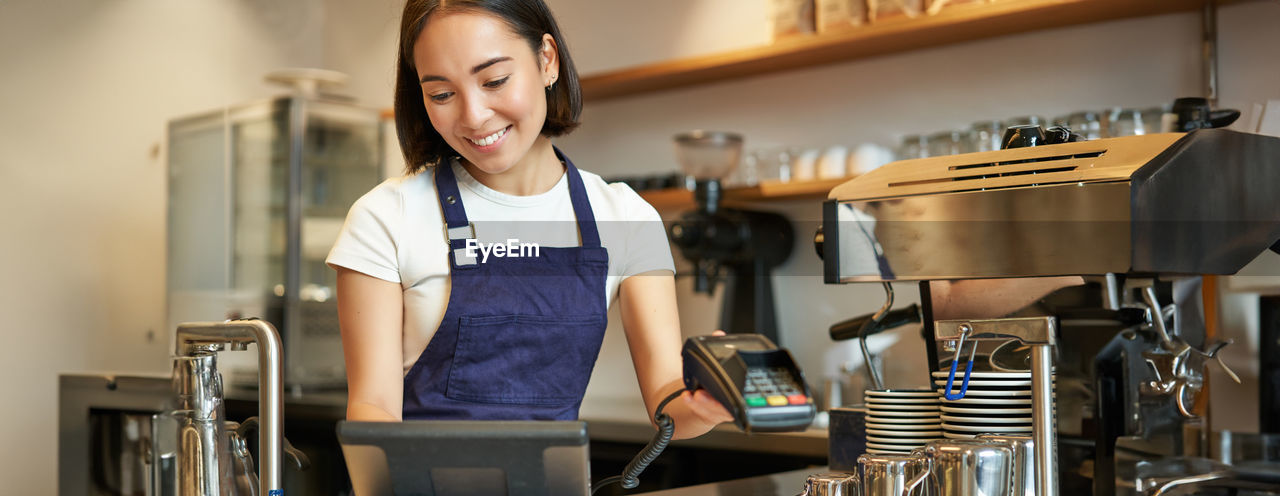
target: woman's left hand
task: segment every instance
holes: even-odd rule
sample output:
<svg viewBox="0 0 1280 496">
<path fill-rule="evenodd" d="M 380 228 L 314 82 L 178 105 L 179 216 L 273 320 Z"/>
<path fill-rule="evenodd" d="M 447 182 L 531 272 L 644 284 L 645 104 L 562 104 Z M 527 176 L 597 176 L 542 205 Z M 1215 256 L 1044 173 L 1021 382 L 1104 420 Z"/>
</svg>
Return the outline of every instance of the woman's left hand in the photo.
<svg viewBox="0 0 1280 496">
<path fill-rule="evenodd" d="M 690 411 L 704 421 L 712 425 L 734 421 L 732 414 L 716 399 L 704 389 L 699 389 L 693 392 L 686 390 L 682 395 L 682 399 L 689 407 Z M 725 331 L 717 330 L 712 333 L 713 336 L 725 336 Z"/>
<path fill-rule="evenodd" d="M 681 397 L 692 413 L 704 422 L 713 425 L 728 422 L 733 422 L 734 418 L 726 408 L 708 392 L 704 389 L 699 389 L 693 392 L 687 390 L 682 393 Z"/>
</svg>

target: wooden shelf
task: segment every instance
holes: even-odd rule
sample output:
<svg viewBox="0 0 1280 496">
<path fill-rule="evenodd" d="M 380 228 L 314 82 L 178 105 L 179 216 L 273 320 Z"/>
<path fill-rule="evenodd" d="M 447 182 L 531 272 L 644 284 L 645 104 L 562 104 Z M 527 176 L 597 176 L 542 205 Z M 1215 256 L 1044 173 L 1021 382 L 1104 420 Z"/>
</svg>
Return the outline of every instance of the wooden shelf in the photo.
<svg viewBox="0 0 1280 496">
<path fill-rule="evenodd" d="M 660 211 L 667 210 L 684 210 L 696 206 L 692 190 L 680 188 L 668 188 L 670 189 L 647 190 L 639 191 L 638 194 L 651 205 L 656 209 Z"/>
<path fill-rule="evenodd" d="M 756 186 L 747 188 L 735 188 L 727 190 L 725 196 L 726 200 L 738 202 L 763 201 L 776 201 L 810 199 L 820 200 L 825 199 L 830 191 L 838 185 L 853 179 L 853 176 L 841 178 L 796 182 L 765 181 Z"/>
<path fill-rule="evenodd" d="M 591 102 L 782 71 L 1012 34 L 1103 21 L 1201 9 L 1206 0 L 995 0 L 991 3 L 949 5 L 936 15 L 911 18 L 901 17 L 837 32 L 786 38 L 769 45 L 723 53 L 664 62 L 585 76 L 581 80 L 584 99 Z M 1007 55 L 1013 57 L 1022 54 L 1020 47 Z"/>
<path fill-rule="evenodd" d="M 811 199 L 819 201 L 826 198 L 832 188 L 852 179 L 852 176 L 833 179 L 793 182 L 766 181 L 753 187 L 728 188 L 724 190 L 723 202 L 731 206 L 754 202 L 782 201 Z M 676 188 L 674 189 L 648 190 L 639 192 L 642 197 L 658 210 L 682 210 L 694 208 L 696 204 L 691 190 Z"/>
</svg>

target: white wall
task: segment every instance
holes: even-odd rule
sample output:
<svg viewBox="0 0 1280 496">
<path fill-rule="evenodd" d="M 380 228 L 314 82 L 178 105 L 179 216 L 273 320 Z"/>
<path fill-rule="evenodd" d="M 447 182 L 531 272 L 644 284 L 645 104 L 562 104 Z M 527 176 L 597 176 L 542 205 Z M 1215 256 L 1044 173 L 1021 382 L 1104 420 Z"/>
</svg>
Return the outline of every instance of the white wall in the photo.
<svg viewBox="0 0 1280 496">
<path fill-rule="evenodd" d="M 324 6 L 317 0 L 194 0 L 179 2 L 163 0 L 9 0 L 0 3 L 0 203 L 4 276 L 0 284 L 0 312 L 5 318 L 0 359 L 0 470 L 4 494 L 55 494 L 57 373 L 74 371 L 167 372 L 169 333 L 164 324 L 166 169 L 164 142 L 168 119 L 281 92 L 261 82 L 263 73 L 281 67 L 321 65 Z"/>
</svg>

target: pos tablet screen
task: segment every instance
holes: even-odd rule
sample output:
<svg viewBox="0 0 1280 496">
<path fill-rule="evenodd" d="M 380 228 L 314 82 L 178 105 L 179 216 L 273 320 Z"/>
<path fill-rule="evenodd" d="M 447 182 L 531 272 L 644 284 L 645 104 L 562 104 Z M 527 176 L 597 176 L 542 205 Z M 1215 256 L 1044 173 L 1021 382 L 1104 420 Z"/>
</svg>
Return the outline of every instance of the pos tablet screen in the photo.
<svg viewBox="0 0 1280 496">
<path fill-rule="evenodd" d="M 585 421 L 442 421 L 354 422 L 344 421 L 338 424 L 337 431 L 356 496 L 409 495 L 437 496 L 502 495 L 587 495 L 589 489 L 588 440 Z"/>
</svg>

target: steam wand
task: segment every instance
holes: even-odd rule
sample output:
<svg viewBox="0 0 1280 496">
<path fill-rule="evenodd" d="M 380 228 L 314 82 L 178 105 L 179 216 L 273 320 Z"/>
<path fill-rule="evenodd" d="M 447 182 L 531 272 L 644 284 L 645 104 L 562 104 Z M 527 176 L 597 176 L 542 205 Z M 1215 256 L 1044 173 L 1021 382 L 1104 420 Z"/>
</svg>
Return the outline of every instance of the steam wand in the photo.
<svg viewBox="0 0 1280 496">
<path fill-rule="evenodd" d="M 872 358 L 867 345 L 868 330 L 875 329 L 892 307 L 894 299 L 894 293 L 890 282 L 882 282 L 886 295 L 886 301 L 882 307 L 876 312 L 870 320 L 866 320 L 859 331 L 860 345 L 864 360 L 865 367 L 872 386 L 874 390 L 879 390 L 884 389 L 883 382 L 879 372 L 873 365 Z"/>
</svg>

